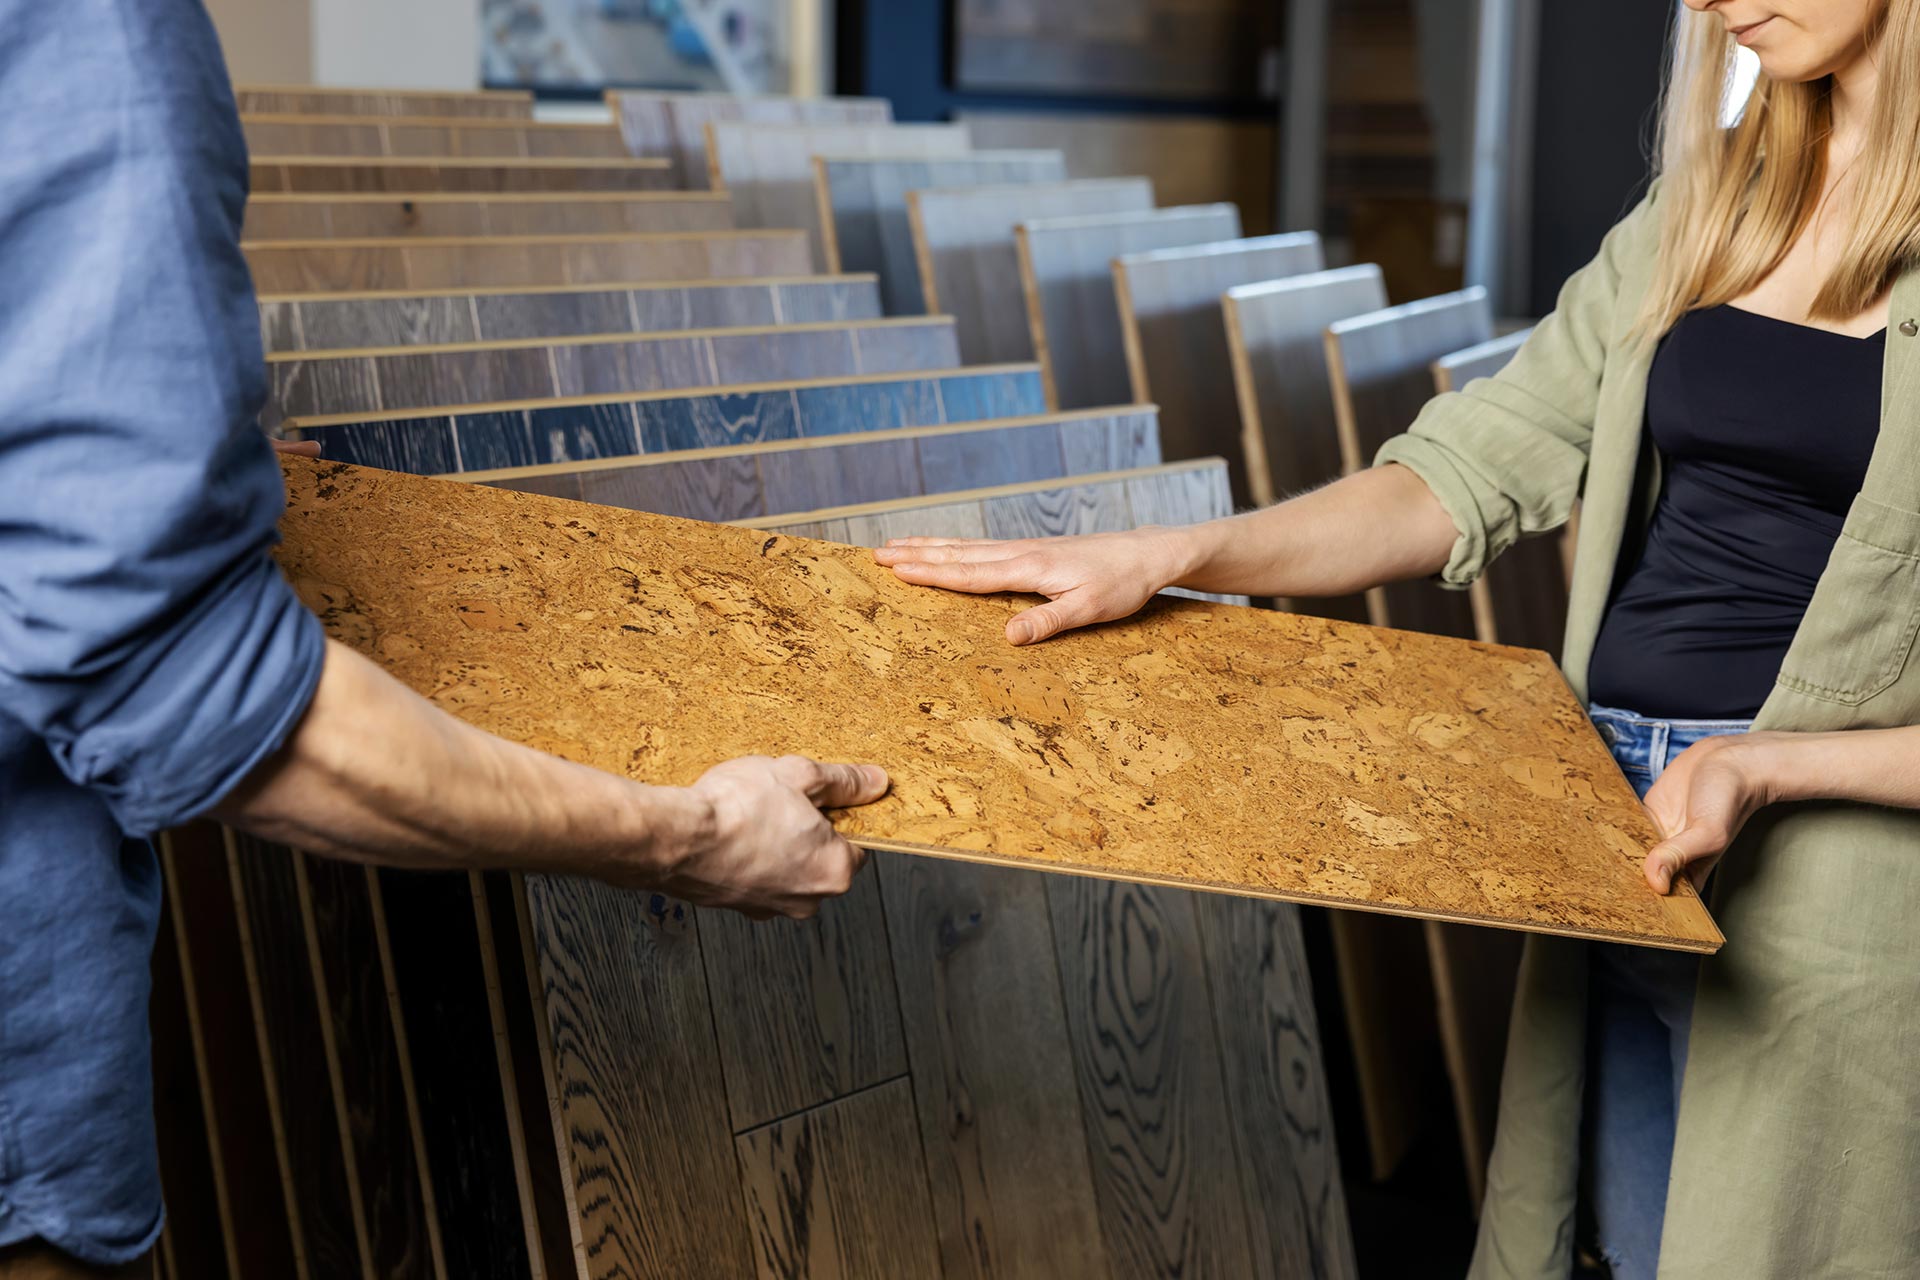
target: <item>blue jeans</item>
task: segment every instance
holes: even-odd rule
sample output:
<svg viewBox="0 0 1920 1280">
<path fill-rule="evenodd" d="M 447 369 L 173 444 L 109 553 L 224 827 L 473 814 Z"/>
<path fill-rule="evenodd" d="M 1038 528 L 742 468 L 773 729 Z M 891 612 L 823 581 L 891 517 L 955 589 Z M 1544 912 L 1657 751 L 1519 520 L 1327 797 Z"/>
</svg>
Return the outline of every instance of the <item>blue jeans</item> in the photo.
<svg viewBox="0 0 1920 1280">
<path fill-rule="evenodd" d="M 1590 963 L 1587 1077 L 1583 1115 L 1582 1182 L 1597 1223 L 1600 1247 L 1616 1280 L 1653 1280 L 1656 1273 L 1698 960 L 1691 954 L 1615 944 L 1593 944 Z M 1643 798 L 1674 757 L 1704 738 L 1747 731 L 1749 721 L 1652 721 L 1625 711 L 1595 706 L 1589 713 L 1628 780 Z"/>
</svg>

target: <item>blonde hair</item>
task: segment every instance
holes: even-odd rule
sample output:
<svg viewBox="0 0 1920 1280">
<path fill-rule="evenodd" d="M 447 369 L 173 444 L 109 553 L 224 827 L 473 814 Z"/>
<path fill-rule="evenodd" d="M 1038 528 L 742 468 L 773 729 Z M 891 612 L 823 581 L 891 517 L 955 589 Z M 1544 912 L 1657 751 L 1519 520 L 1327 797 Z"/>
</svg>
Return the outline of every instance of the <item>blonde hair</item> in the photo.
<svg viewBox="0 0 1920 1280">
<path fill-rule="evenodd" d="M 1689 310 L 1723 304 L 1746 294 L 1772 273 L 1819 210 L 1826 173 L 1826 139 L 1831 127 L 1831 76 L 1800 84 L 1759 77 L 1737 123 L 1726 128 L 1723 113 L 1738 46 L 1717 14 L 1682 12 L 1669 63 L 1658 150 L 1660 244 L 1658 267 L 1636 329 L 1643 338 L 1662 335 Z M 1920 75 L 1920 0 L 1885 0 L 1867 38 L 1881 70 L 1860 160 L 1851 176 L 1845 250 L 1813 302 L 1812 317 L 1837 321 L 1853 318 L 1875 302 L 1901 270 L 1920 261 Z"/>
</svg>

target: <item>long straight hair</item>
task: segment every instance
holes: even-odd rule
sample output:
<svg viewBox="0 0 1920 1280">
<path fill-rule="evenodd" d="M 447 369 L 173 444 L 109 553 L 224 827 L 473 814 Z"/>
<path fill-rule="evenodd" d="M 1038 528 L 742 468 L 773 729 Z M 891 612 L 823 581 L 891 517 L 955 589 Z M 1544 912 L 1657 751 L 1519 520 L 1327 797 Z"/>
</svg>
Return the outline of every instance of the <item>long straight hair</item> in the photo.
<svg viewBox="0 0 1920 1280">
<path fill-rule="evenodd" d="M 1689 310 L 1723 304 L 1745 295 L 1771 274 L 1819 211 L 1826 174 L 1826 141 L 1832 126 L 1832 78 L 1797 83 L 1758 78 L 1735 125 L 1722 120 L 1739 46 L 1716 14 L 1685 11 L 1679 17 L 1667 72 L 1658 147 L 1660 245 L 1658 267 L 1636 329 L 1643 340 L 1663 334 Z M 1862 153 L 1847 181 L 1845 249 L 1812 303 L 1813 318 L 1847 320 L 1873 304 L 1902 269 L 1920 262 L 1920 0 L 1884 0 L 1868 34 L 1870 53 L 1881 69 Z"/>
</svg>

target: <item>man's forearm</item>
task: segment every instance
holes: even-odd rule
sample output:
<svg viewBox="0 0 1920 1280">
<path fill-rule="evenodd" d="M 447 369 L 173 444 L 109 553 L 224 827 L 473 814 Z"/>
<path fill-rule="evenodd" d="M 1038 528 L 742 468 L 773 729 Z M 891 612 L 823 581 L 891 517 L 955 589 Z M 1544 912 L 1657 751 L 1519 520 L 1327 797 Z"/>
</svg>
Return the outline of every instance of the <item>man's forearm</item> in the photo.
<svg viewBox="0 0 1920 1280">
<path fill-rule="evenodd" d="M 1431 575 L 1444 566 L 1457 535 L 1450 518 L 1424 482 L 1403 466 L 1387 466 L 1368 470 L 1266 509 L 1178 531 L 1172 585 L 1199 591 L 1257 596 L 1313 598 L 1346 595 L 1386 583 Z"/>
<path fill-rule="evenodd" d="M 215 816 L 263 837 L 335 857 L 431 869 L 500 866 L 586 875 L 631 883 L 657 883 L 714 822 L 710 807 L 686 788 L 651 787 L 506 742 L 439 711 L 354 651 L 330 640 L 322 679 L 307 713 L 286 746 L 217 807 Z"/>
<path fill-rule="evenodd" d="M 1920 809 L 1920 725 L 1899 728 L 1837 732 L 1766 732 L 1750 734 L 1737 744 L 1766 801 L 1841 800 L 1900 808 Z"/>
</svg>

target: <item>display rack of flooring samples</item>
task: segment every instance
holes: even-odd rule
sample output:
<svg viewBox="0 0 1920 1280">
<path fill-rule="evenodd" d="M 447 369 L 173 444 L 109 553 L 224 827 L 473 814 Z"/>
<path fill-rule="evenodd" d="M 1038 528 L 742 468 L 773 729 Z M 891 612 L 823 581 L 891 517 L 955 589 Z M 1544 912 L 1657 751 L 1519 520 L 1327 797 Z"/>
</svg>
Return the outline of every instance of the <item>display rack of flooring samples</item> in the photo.
<svg viewBox="0 0 1920 1280">
<path fill-rule="evenodd" d="M 665 161 L 633 159 L 520 159 L 445 157 L 325 157 L 260 155 L 250 157 L 251 190 L 258 193 L 464 192 L 468 193 L 673 190 L 669 164 Z"/>
<path fill-rule="evenodd" d="M 1221 299 L 1230 288 L 1321 270 L 1325 264 L 1318 234 L 1303 232 L 1120 256 L 1112 264 L 1127 367 L 1135 401 L 1160 405 L 1164 448 L 1170 458 L 1217 455 L 1233 462 L 1234 496 L 1240 505 L 1250 501 L 1250 490 L 1240 458 L 1237 409 Z"/>
<path fill-rule="evenodd" d="M 945 317 L 912 317 L 880 320 L 656 333 L 617 333 L 567 338 L 274 354 L 267 358 L 270 392 L 266 421 L 271 428 L 285 417 L 352 414 L 491 401 L 537 400 L 738 384 L 758 380 L 808 379 L 950 369 L 960 364 L 952 320 Z"/>
<path fill-rule="evenodd" d="M 249 152 L 267 155 L 473 157 L 545 159 L 632 159 L 615 125 L 464 117 L 417 117 L 389 119 L 356 115 L 253 114 L 240 117 Z"/>
<path fill-rule="evenodd" d="M 677 192 L 596 192 L 475 195 L 457 193 L 265 195 L 249 199 L 242 239 L 246 241 L 389 238 L 402 236 L 449 237 L 529 235 L 592 235 L 732 229 L 731 203 L 722 194 Z"/>
<path fill-rule="evenodd" d="M 666 93 L 617 91 L 607 95 L 630 153 L 638 157 L 670 159 L 677 184 L 689 190 L 709 189 L 712 179 L 707 157 L 706 125 L 719 122 L 806 125 L 885 125 L 893 122 L 891 104 L 886 99 L 849 97 L 806 99 L 783 97 L 744 97 L 712 93 Z"/>
<path fill-rule="evenodd" d="M 811 259 L 803 231 L 762 229 L 700 231 L 633 235 L 348 239 L 254 242 L 242 246 L 257 288 L 268 293 L 498 287 L 578 284 L 616 285 L 638 281 L 776 277 L 810 274 Z"/>
<path fill-rule="evenodd" d="M 1228 203 L 1031 220 L 1014 227 L 1019 269 L 1032 342 L 1046 378 L 1050 403 L 1063 409 L 1124 402 L 1131 391 L 1124 363 L 1115 357 L 1124 347 L 1112 271 L 1113 260 L 1125 254 L 1233 240 L 1241 236 L 1240 210 Z"/>
<path fill-rule="evenodd" d="M 724 189 L 733 196 L 737 223 L 744 227 L 803 227 L 809 232 L 815 262 L 823 266 L 827 261 L 812 162 L 815 156 L 884 156 L 926 158 L 968 153 L 971 143 L 964 125 L 759 125 L 739 123 L 708 123 L 708 161 L 715 189 Z"/>
<path fill-rule="evenodd" d="M 934 159 L 815 156 L 815 183 L 829 271 L 868 270 L 878 274 L 887 313 L 894 315 L 926 313 L 907 209 L 907 192 L 926 188 L 1061 182 L 1068 176 L 1059 151 L 988 151 Z"/>
<path fill-rule="evenodd" d="M 234 86 L 237 107 L 242 114 L 363 115 L 378 117 L 460 117 L 532 120 L 533 96 L 528 90 L 468 92 L 333 88 L 252 84 Z"/>
<path fill-rule="evenodd" d="M 1520 953 L 1519 940 L 1502 931 L 1430 925 L 1425 930 L 1438 1008 L 1438 1021 L 1458 1123 L 1470 1195 L 1477 1210 L 1484 1197 L 1486 1173 L 1491 1154 L 1510 1010 L 1517 981 Z M 1563 639 L 1567 596 L 1567 562 L 1561 550 L 1573 542 L 1569 537 L 1529 539 L 1510 548 L 1473 587 L 1477 631 L 1481 639 L 1558 652 Z M 1526 329 L 1434 360 L 1435 392 L 1443 394 L 1499 372 L 1532 334 Z"/>
<path fill-rule="evenodd" d="M 383 291 L 324 294 L 261 294 L 263 341 L 268 352 L 329 350 L 366 345 L 434 344 L 580 336 L 623 331 L 645 332 L 878 319 L 881 313 L 877 281 L 871 276 L 851 275 L 644 283 L 622 286 L 530 286 L 498 291 Z"/>
<path fill-rule="evenodd" d="M 953 315 L 958 323 L 962 355 L 970 361 L 1035 359 L 1034 342 L 1025 321 L 1027 309 L 1015 245 L 1015 225 L 1026 220 L 1079 215 L 1143 212 L 1154 208 L 1152 182 L 1144 177 L 912 191 L 908 195 L 909 218 L 924 300 L 929 311 Z"/>
</svg>

